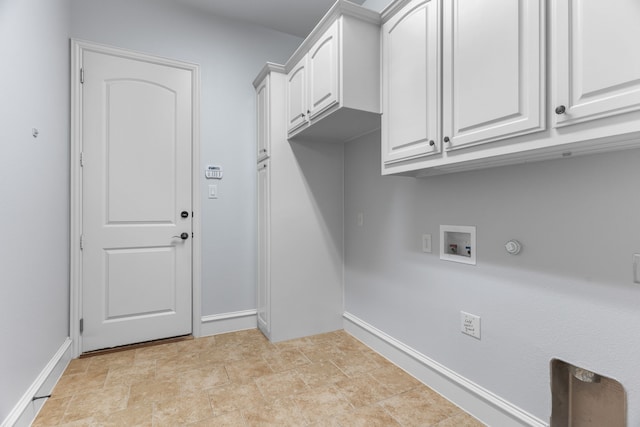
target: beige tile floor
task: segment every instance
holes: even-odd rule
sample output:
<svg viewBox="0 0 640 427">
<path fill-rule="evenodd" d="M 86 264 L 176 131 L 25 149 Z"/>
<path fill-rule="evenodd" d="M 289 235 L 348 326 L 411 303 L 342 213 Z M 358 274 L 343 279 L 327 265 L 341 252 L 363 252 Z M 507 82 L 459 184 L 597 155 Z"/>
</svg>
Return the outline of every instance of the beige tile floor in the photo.
<svg viewBox="0 0 640 427">
<path fill-rule="evenodd" d="M 190 340 L 164 344 L 73 360 L 68 367 L 35 421 L 34 426 L 276 426 L 356 427 L 397 426 L 475 427 L 484 425 L 343 331 L 339 331 L 273 344 L 256 329 Z"/>
</svg>

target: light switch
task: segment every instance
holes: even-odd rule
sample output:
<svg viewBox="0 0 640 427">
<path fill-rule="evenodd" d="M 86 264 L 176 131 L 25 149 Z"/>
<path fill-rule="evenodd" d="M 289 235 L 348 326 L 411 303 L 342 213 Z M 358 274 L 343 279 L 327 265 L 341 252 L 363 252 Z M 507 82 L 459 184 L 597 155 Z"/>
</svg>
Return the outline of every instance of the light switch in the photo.
<svg viewBox="0 0 640 427">
<path fill-rule="evenodd" d="M 217 185 L 209 185 L 208 190 L 209 188 L 209 192 L 208 197 L 211 199 L 217 199 L 218 197 Z"/>
<path fill-rule="evenodd" d="M 634 283 L 640 284 L 640 254 L 634 254 L 633 257 L 633 275 Z"/>
<path fill-rule="evenodd" d="M 430 253 L 432 252 L 431 235 L 432 234 L 423 234 L 422 237 L 422 251 L 426 253 Z"/>
</svg>

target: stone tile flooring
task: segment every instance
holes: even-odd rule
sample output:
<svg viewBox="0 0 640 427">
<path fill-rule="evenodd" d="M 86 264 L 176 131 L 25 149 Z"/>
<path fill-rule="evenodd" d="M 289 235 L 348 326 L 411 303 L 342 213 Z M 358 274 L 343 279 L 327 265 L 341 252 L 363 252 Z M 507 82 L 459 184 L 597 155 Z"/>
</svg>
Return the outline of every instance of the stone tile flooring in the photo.
<svg viewBox="0 0 640 427">
<path fill-rule="evenodd" d="M 343 331 L 339 331 L 273 344 L 256 329 L 129 350 L 72 360 L 35 422 L 34 426 L 287 426 L 348 427 L 405 426 L 474 427 L 484 425 Z"/>
</svg>

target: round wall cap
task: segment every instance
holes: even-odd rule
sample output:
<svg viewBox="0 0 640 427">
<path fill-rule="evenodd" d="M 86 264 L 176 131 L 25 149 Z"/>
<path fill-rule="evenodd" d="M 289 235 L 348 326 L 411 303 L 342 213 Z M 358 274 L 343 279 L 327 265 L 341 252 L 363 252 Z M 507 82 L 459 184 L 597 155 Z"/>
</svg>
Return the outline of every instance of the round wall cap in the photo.
<svg viewBox="0 0 640 427">
<path fill-rule="evenodd" d="M 516 255 L 521 252 L 522 246 L 517 240 L 510 240 L 505 244 L 505 248 L 508 253 L 512 255 Z"/>
</svg>

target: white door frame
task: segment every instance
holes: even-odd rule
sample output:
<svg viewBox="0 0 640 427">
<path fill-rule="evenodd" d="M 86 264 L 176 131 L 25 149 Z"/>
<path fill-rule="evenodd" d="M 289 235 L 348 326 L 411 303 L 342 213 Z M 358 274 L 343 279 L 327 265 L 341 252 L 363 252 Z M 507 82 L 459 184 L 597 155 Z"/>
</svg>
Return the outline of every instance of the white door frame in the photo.
<svg viewBox="0 0 640 427">
<path fill-rule="evenodd" d="M 200 65 L 173 60 L 80 40 L 71 39 L 71 59 L 70 86 L 71 90 L 70 171 L 70 312 L 69 335 L 72 341 L 72 357 L 79 357 L 82 348 L 80 326 L 83 299 L 82 266 L 82 255 L 80 244 L 82 229 L 82 175 L 81 171 L 82 123 L 82 96 L 81 71 L 83 52 L 88 51 L 115 55 L 125 58 L 140 60 L 183 69 L 190 71 L 192 76 L 192 202 L 193 206 L 192 229 L 193 233 L 192 248 L 192 334 L 197 337 L 201 334 L 201 221 L 200 172 Z"/>
</svg>

